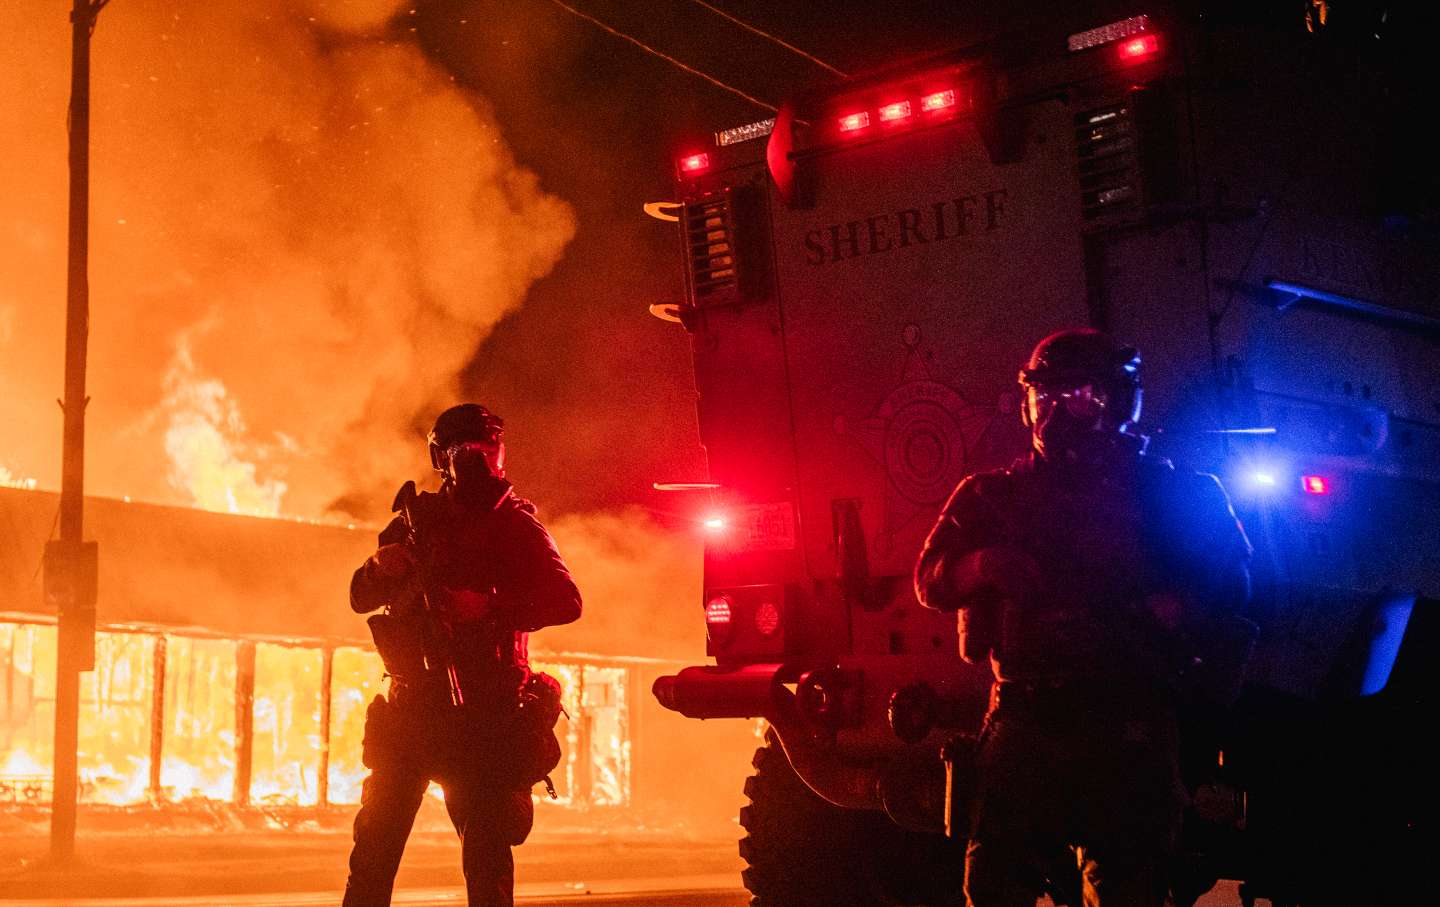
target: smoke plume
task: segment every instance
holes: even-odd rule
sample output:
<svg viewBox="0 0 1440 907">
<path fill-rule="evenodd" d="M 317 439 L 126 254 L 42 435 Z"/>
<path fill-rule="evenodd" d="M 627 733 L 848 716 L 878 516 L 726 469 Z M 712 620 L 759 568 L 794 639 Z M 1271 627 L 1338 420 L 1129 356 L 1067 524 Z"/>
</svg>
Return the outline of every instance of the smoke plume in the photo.
<svg viewBox="0 0 1440 907">
<path fill-rule="evenodd" d="M 634 654 L 660 658 L 693 659 L 704 651 L 704 627 L 701 611 L 700 542 L 693 536 L 663 528 L 637 507 L 621 511 L 568 514 L 548 522 L 552 533 L 587 602 L 583 619 L 574 625 L 545 629 L 536 637 L 546 648 L 565 651 Z"/>
<path fill-rule="evenodd" d="M 86 487 L 96 493 L 240 512 L 320 516 L 344 501 L 364 514 L 415 466 L 416 427 L 459 396 L 456 376 L 498 320 L 521 304 L 530 285 L 553 269 L 575 229 L 573 212 L 512 159 L 489 107 L 428 61 L 405 26 L 405 7 L 395 2 L 125 0 L 103 11 L 93 41 L 90 360 Z M 66 119 L 70 53 L 66 4 L 21 0 L 0 10 L 12 51 L 0 58 L 0 80 L 15 89 L 0 95 L 0 472 L 58 487 L 65 295 Z"/>
</svg>

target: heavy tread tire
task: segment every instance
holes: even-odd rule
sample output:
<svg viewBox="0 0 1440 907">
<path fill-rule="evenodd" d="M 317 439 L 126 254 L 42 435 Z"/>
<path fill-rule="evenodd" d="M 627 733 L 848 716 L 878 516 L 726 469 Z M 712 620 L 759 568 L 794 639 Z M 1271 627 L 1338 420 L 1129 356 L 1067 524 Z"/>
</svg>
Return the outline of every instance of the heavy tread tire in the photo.
<svg viewBox="0 0 1440 907">
<path fill-rule="evenodd" d="M 963 868 L 963 851 L 942 837 L 900 830 L 882 813 L 841 809 L 816 796 L 794 772 L 772 732 L 751 761 L 756 772 L 746 780 L 744 791 L 750 802 L 740 810 L 740 823 L 746 833 L 739 843 L 739 853 L 747 864 L 741 875 L 754 907 L 896 907 L 900 905 L 947 907 L 963 903 L 959 882 Z"/>
</svg>

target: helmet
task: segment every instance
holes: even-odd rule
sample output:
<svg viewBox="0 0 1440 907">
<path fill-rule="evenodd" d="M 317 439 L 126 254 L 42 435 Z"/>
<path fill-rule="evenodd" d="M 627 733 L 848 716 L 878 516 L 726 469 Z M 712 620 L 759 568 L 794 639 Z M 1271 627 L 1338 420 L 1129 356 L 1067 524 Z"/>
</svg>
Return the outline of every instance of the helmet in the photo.
<svg viewBox="0 0 1440 907">
<path fill-rule="evenodd" d="M 503 420 L 481 405 L 473 403 L 465 403 L 451 407 L 440 414 L 428 436 L 429 451 L 432 465 L 436 470 L 445 471 L 449 465 L 448 450 L 454 446 L 466 442 L 478 442 L 488 444 L 499 444 L 503 431 Z"/>
<path fill-rule="evenodd" d="M 1085 435 L 1127 433 L 1139 419 L 1142 396 L 1139 353 L 1133 348 L 1120 346 L 1106 334 L 1090 328 L 1060 330 L 1039 342 L 1019 374 L 1019 381 L 1026 393 L 1021 419 L 1031 430 L 1036 449 L 1044 456 L 1047 444 L 1072 445 Z"/>
</svg>

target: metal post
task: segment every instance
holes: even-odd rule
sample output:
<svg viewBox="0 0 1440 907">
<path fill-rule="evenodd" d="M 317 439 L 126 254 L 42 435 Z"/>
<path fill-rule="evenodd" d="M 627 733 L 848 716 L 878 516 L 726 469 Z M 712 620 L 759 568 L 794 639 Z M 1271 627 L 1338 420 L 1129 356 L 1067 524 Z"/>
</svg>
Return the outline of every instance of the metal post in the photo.
<svg viewBox="0 0 1440 907">
<path fill-rule="evenodd" d="M 72 12 L 72 90 L 69 114 L 69 198 L 66 341 L 63 410 L 63 448 L 59 539 L 46 547 L 46 598 L 56 609 L 58 618 L 51 842 L 51 859 L 58 864 L 70 863 L 74 854 L 78 783 L 78 750 L 79 673 L 93 668 L 94 640 L 94 546 L 83 543 L 84 434 L 86 359 L 88 335 L 88 205 L 90 38 L 97 14 L 107 0 L 74 0 Z"/>
<path fill-rule="evenodd" d="M 578 707 L 575 719 L 577 730 L 577 752 L 575 756 L 575 783 L 572 793 L 572 804 L 586 807 L 590 806 L 593 795 L 593 776 L 594 772 L 592 747 L 593 727 L 593 717 L 589 712 L 587 700 L 587 672 L 582 665 L 577 673 L 579 688 L 576 699 Z"/>
<path fill-rule="evenodd" d="M 167 680 L 168 640 L 163 634 L 156 638 L 154 649 L 150 747 L 150 758 L 148 792 L 153 803 L 160 803 L 163 797 L 162 776 L 164 741 L 165 692 Z"/>
<path fill-rule="evenodd" d="M 256 643 L 251 640 L 241 640 L 236 649 L 237 667 L 236 690 L 236 768 L 233 792 L 233 803 L 239 807 L 249 807 L 253 760 L 253 716 L 256 661 Z"/>
<path fill-rule="evenodd" d="M 324 810 L 328 805 L 328 775 L 331 751 L 331 735 L 333 668 L 335 649 L 332 645 L 326 645 L 323 650 L 320 710 L 320 759 L 317 780 L 317 808 Z"/>
</svg>

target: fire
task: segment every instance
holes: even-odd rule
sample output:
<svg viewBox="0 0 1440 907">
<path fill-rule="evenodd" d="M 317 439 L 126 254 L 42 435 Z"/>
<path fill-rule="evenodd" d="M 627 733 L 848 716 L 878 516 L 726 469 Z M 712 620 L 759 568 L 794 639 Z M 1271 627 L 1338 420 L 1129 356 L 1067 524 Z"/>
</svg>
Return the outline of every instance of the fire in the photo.
<svg viewBox="0 0 1440 907">
<path fill-rule="evenodd" d="M 323 724 L 326 650 L 317 644 L 283 644 L 163 633 L 153 630 L 101 630 L 96 637 L 96 669 L 82 675 L 79 751 L 80 798 L 83 803 L 125 806 L 149 803 L 234 802 L 244 765 L 241 752 L 249 754 L 248 801 L 261 807 L 357 804 L 366 770 L 360 760 L 366 706 L 383 688 L 383 667 L 375 652 L 356 646 L 337 647 L 330 655 L 328 728 Z M 562 763 L 553 776 L 562 804 L 622 806 L 631 802 L 628 668 L 540 659 L 533 667 L 555 675 L 563 683 Z M 50 797 L 55 629 L 53 625 L 0 622 L 0 806 L 44 807 Z M 246 686 L 253 691 L 249 737 L 237 725 L 237 705 Z"/>
<path fill-rule="evenodd" d="M 318 803 L 318 760 L 314 757 L 321 749 L 321 729 L 320 722 L 322 654 L 319 650 L 260 644 L 256 652 L 256 679 L 253 720 L 251 797 L 257 801 L 288 805 L 314 805 Z"/>
<path fill-rule="evenodd" d="M 55 654 L 56 637 L 54 627 L 0 623 L 0 676 L 4 677 L 6 695 L 0 698 L 0 738 L 10 751 L 0 754 L 0 789 L 9 788 L 13 793 L 0 799 L 27 802 L 42 795 L 48 800 L 51 758 L 53 751 L 53 733 L 49 714 L 42 704 L 54 698 L 53 666 Z"/>
<path fill-rule="evenodd" d="M 142 634 L 97 633 L 96 641 L 96 670 L 81 675 L 81 710 L 78 764 L 82 796 L 89 802 L 123 805 L 144 802 L 148 785 L 153 699 L 153 665 L 156 637 Z"/>
<path fill-rule="evenodd" d="M 167 636 L 159 798 L 174 801 L 200 798 L 226 801 L 233 797 L 235 780 L 237 644 L 232 640 Z"/>
<path fill-rule="evenodd" d="M 361 746 L 366 708 L 375 695 L 383 692 L 383 668 L 377 653 L 354 647 L 346 647 L 335 650 L 332 666 L 331 726 L 328 771 L 328 802 L 340 804 L 354 804 L 360 801 L 361 785 L 368 771 L 361 763 Z"/>
<path fill-rule="evenodd" d="M 173 487 L 191 496 L 195 504 L 203 509 L 260 516 L 277 516 L 287 483 L 275 479 L 257 480 L 257 465 L 241 458 L 242 441 L 247 429 L 239 407 L 229 396 L 220 379 L 198 375 L 187 334 L 177 340 L 175 357 L 165 378 L 165 398 L 161 408 L 168 413 L 169 423 L 165 433 L 165 449 L 170 461 L 169 480 Z"/>
<path fill-rule="evenodd" d="M 590 743 L 588 757 L 590 765 L 590 802 L 599 805 L 624 805 L 630 802 L 630 753 L 626 685 L 627 675 L 623 669 L 587 665 L 583 670 L 582 703 L 583 713 L 589 721 Z"/>
<path fill-rule="evenodd" d="M 0 487 L 6 487 L 29 490 L 37 489 L 38 481 L 34 478 L 21 476 L 14 473 L 4 465 L 0 463 Z"/>
<path fill-rule="evenodd" d="M 385 504 L 417 453 L 411 425 L 432 417 L 456 390 L 479 345 L 559 261 L 577 226 L 573 210 L 512 156 L 490 103 L 465 88 L 404 29 L 392 29 L 388 0 L 221 0 L 211 3 L 121 3 L 108 6 L 97 27 L 93 99 L 90 392 L 97 403 L 87 417 L 86 489 L 102 495 L 252 514 L 324 515 L 339 500 L 355 515 Z M 55 306 L 65 298 L 65 130 L 69 30 L 52 0 L 0 2 L 0 19 L 13 51 L 0 56 L 0 84 L 27 86 L 0 103 L 6 166 L 0 170 L 0 422 L 12 428 L 1 456 L 17 458 L 45 484 L 61 456 L 54 401 L 65 334 Z"/>
</svg>

